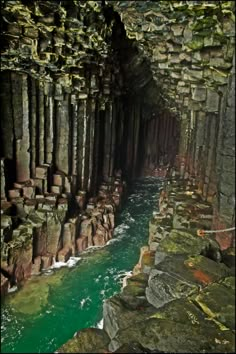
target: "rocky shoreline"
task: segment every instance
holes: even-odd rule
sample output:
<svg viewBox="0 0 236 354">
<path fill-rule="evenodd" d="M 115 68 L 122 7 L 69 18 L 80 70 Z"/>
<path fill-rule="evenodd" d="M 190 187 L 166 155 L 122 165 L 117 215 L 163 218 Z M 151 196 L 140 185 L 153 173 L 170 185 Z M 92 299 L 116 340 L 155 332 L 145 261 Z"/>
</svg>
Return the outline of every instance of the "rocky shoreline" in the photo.
<svg viewBox="0 0 236 354">
<path fill-rule="evenodd" d="M 122 292 L 106 300 L 103 307 L 103 328 L 90 328 L 77 332 L 74 337 L 58 349 L 57 353 L 105 353 L 109 352 L 124 353 L 146 353 L 169 352 L 209 353 L 218 352 L 229 353 L 235 351 L 235 252 L 233 248 L 222 250 L 215 239 L 215 234 L 207 234 L 198 230 L 211 230 L 213 214 L 212 205 L 203 199 L 194 181 L 176 177 L 167 179 L 160 196 L 158 213 L 154 213 L 149 225 L 149 238 L 147 246 L 142 247 L 138 264 L 134 267 L 133 274 L 125 280 Z"/>
<path fill-rule="evenodd" d="M 20 287 L 25 280 L 48 269 L 56 262 L 67 262 L 71 257 L 76 256 L 91 246 L 103 246 L 113 237 L 115 212 L 120 206 L 127 184 L 121 180 L 121 176 L 112 177 L 109 182 L 101 184 L 96 198 L 88 198 L 86 191 L 81 191 L 73 198 L 66 184 L 67 177 L 61 173 L 51 175 L 54 189 L 59 188 L 50 193 L 43 189 L 37 194 L 35 184 L 39 179 L 43 185 L 48 181 L 49 167 L 44 166 L 44 172 L 36 179 L 32 179 L 26 183 L 16 186 L 9 201 L 1 201 L 1 236 L 2 240 L 1 255 L 1 298 L 5 297 L 13 288 Z"/>
</svg>

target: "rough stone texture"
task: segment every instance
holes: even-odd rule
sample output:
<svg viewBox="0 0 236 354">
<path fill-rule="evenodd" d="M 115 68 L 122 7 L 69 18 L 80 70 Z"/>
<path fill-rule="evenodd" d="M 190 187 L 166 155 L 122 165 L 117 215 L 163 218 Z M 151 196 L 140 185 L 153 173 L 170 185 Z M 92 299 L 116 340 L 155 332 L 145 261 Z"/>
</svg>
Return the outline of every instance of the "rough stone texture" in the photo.
<svg viewBox="0 0 236 354">
<path fill-rule="evenodd" d="M 146 292 L 146 296 L 149 302 L 154 306 L 158 308 L 171 301 L 177 298 L 186 297 L 197 291 L 203 287 L 214 281 L 216 281 L 231 273 L 225 265 L 215 263 L 215 262 L 207 258 L 201 256 L 195 257 L 174 256 L 172 257 L 166 257 L 162 262 L 158 263 L 157 269 L 152 269 L 150 275 Z M 189 251 L 188 254 L 194 254 Z"/>
<path fill-rule="evenodd" d="M 204 353 L 206 349 L 210 353 L 225 351 L 233 352 L 234 348 L 234 337 L 231 331 L 227 331 L 223 332 L 215 326 L 195 326 L 189 321 L 186 325 L 186 323 L 175 322 L 168 319 L 158 319 L 150 318 L 145 321 L 139 322 L 134 326 L 132 326 L 120 332 L 116 339 L 110 342 L 109 348 L 112 352 L 118 349 L 123 343 L 137 342 L 148 351 L 155 352 L 174 352 L 181 353 L 185 352 L 198 353 Z"/>
<path fill-rule="evenodd" d="M 235 338 L 234 334 L 235 324 L 235 273 L 232 266 L 235 261 L 235 251 L 231 248 L 222 252 L 216 241 L 208 236 L 200 233 L 189 225 L 189 229 L 173 229 L 173 221 L 180 210 L 185 211 L 189 218 L 198 222 L 201 230 L 204 226 L 206 221 L 205 217 L 212 215 L 212 209 L 209 203 L 204 202 L 196 190 L 195 181 L 176 179 L 175 176 L 170 185 L 168 180 L 164 185 L 160 197 L 159 203 L 162 213 L 154 213 L 149 225 L 149 240 L 153 238 L 160 224 L 164 225 L 162 232 L 169 231 L 165 236 L 159 238 L 157 248 L 155 252 L 155 264 L 149 260 L 152 253 L 148 246 L 143 246 L 140 251 L 139 264 L 135 266 L 133 274 L 126 279 L 126 284 L 120 293 L 106 300 L 103 305 L 103 329 L 108 335 L 110 339 L 108 351 L 118 353 L 130 353 L 187 352 L 193 353 L 218 352 L 235 352 Z M 147 254 L 149 261 L 150 272 L 147 272 L 145 267 Z M 172 208 L 172 214 L 168 214 L 170 203 Z"/>
<path fill-rule="evenodd" d="M 82 330 L 76 333 L 75 336 L 57 350 L 57 353 L 70 353 L 74 352 L 79 353 L 107 353 L 107 347 L 109 343 L 109 338 L 105 331 L 95 328 L 90 328 Z"/>
</svg>

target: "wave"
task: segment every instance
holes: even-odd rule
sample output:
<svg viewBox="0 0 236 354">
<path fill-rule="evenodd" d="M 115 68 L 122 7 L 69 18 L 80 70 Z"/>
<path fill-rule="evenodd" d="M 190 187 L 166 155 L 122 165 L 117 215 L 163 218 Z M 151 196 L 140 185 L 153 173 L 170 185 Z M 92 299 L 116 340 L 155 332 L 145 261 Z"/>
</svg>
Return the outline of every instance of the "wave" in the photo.
<svg viewBox="0 0 236 354">
<path fill-rule="evenodd" d="M 12 293 L 18 290 L 18 287 L 16 286 L 14 286 L 8 289 L 8 293 Z"/>
<path fill-rule="evenodd" d="M 76 265 L 81 258 L 82 257 L 70 257 L 67 262 L 56 262 L 55 260 L 53 264 L 48 270 L 54 269 L 58 269 L 62 267 L 68 267 L 70 268 Z M 49 271 L 45 271 L 47 272 Z"/>
<path fill-rule="evenodd" d="M 87 298 L 83 298 L 80 302 L 80 307 L 81 309 L 85 307 L 84 306 L 88 304 L 88 303 L 92 301 L 90 297 L 85 297 Z"/>
<path fill-rule="evenodd" d="M 126 284 L 126 280 L 134 273 L 132 271 L 128 271 L 122 270 L 118 272 L 116 276 L 114 276 L 114 280 L 117 281 L 119 281 L 123 286 L 124 288 L 124 281 Z"/>
<path fill-rule="evenodd" d="M 104 319 L 102 318 L 95 326 L 95 328 L 103 329 Z"/>
<path fill-rule="evenodd" d="M 115 234 L 121 234 L 125 232 L 125 230 L 129 229 L 130 227 L 130 226 L 124 223 L 123 223 L 119 225 L 115 228 L 114 232 L 115 230 Z"/>
</svg>

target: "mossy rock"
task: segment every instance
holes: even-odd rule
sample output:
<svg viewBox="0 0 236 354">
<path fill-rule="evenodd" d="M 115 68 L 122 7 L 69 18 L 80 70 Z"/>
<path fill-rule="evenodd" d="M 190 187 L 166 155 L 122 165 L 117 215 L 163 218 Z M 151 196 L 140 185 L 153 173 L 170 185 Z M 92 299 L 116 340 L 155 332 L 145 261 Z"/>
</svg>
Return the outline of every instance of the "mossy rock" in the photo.
<svg viewBox="0 0 236 354">
<path fill-rule="evenodd" d="M 138 282 L 137 284 L 133 282 L 133 283 L 128 285 L 123 289 L 122 294 L 123 295 L 125 296 L 128 295 L 136 297 L 137 296 L 143 296 L 145 295 L 145 291 L 146 285 L 142 286 Z"/>
<path fill-rule="evenodd" d="M 219 326 L 222 330 L 227 329 L 235 330 L 235 293 L 233 289 L 228 287 L 224 285 L 224 282 L 220 283 L 222 284 L 216 283 L 211 284 L 207 287 L 199 294 L 193 299 L 203 311 L 211 318 L 215 320 L 219 323 Z M 229 282 L 233 280 L 228 280 Z"/>
<path fill-rule="evenodd" d="M 158 257 L 159 253 L 170 254 L 187 254 L 194 255 L 207 254 L 209 250 L 216 254 L 215 257 L 218 258 L 218 254 L 220 251 L 219 245 L 212 240 L 206 237 L 201 237 L 197 236 L 197 230 L 181 229 L 173 229 L 168 236 L 161 240 L 157 251 L 155 259 L 155 264 L 159 263 Z"/>
<path fill-rule="evenodd" d="M 147 353 L 146 349 L 141 347 L 141 345 L 135 342 L 131 342 L 133 343 L 126 343 L 124 344 L 115 351 L 115 353 Z"/>
<path fill-rule="evenodd" d="M 229 276 L 231 277 L 227 277 L 219 282 L 219 283 L 224 285 L 226 287 L 230 289 L 235 292 L 235 276 Z"/>
<path fill-rule="evenodd" d="M 158 309 L 158 311 L 149 318 L 166 319 L 168 319 L 175 322 L 186 323 L 190 321 L 193 325 L 206 325 L 206 314 L 203 313 L 190 299 L 186 298 L 187 299 L 178 299 L 171 302 Z"/>
<path fill-rule="evenodd" d="M 151 352 L 156 353 L 160 352 L 165 353 L 207 353 L 234 352 L 235 340 L 233 333 L 230 331 L 222 331 L 216 326 L 202 326 L 193 324 L 189 321 L 186 323 L 175 322 L 168 319 L 156 319 L 152 318 L 144 321 L 136 322 L 134 325 L 119 332 L 115 339 L 111 341 L 108 350 L 115 351 L 124 344 L 137 343 L 141 348 L 145 348 L 147 352 Z"/>
<path fill-rule="evenodd" d="M 161 307 L 167 303 L 180 298 L 185 298 L 199 292 L 200 289 L 213 282 L 218 281 L 223 278 L 230 275 L 230 270 L 223 264 L 216 263 L 216 262 L 203 256 L 174 255 L 165 257 L 158 265 L 155 269 L 152 269 L 148 282 L 148 286 L 146 289 L 146 295 L 148 302 L 157 308 Z"/>
<path fill-rule="evenodd" d="M 227 249 L 222 252 L 222 260 L 224 264 L 225 264 L 235 272 L 235 248 L 232 247 Z"/>
<path fill-rule="evenodd" d="M 157 311 L 154 307 L 147 303 L 146 306 L 138 306 L 134 309 L 127 305 L 127 301 L 126 303 L 121 295 L 116 295 L 104 301 L 103 307 L 104 329 L 108 334 L 110 338 L 114 338 L 119 331 L 128 327 L 133 326 L 135 322 L 142 321 L 151 316 Z"/>
<path fill-rule="evenodd" d="M 189 42 L 185 43 L 185 44 L 189 49 L 194 50 L 199 50 L 203 48 L 204 46 L 204 42 L 203 37 L 198 36 L 200 37 L 198 38 L 196 38 Z"/>
<path fill-rule="evenodd" d="M 140 273 L 136 275 L 134 275 L 132 276 L 127 279 L 127 283 L 130 284 L 134 283 L 133 282 L 137 283 L 144 284 L 146 285 L 148 281 L 148 275 L 144 273 Z"/>
<path fill-rule="evenodd" d="M 21 313 L 25 315 L 39 315 L 42 310 L 47 303 L 50 289 L 52 286 L 55 290 L 55 287 L 61 284 L 62 279 L 64 275 L 69 270 L 65 269 L 61 269 L 56 272 L 50 276 L 46 275 L 37 276 L 25 282 L 24 286 L 18 291 L 8 296 L 7 300 L 13 309 L 13 311 Z"/>
<path fill-rule="evenodd" d="M 109 343 L 109 338 L 105 331 L 97 328 L 88 328 L 77 332 L 75 336 L 63 345 L 56 351 L 59 353 L 107 353 L 107 349 L 106 349 Z"/>
<path fill-rule="evenodd" d="M 141 267 L 144 273 L 149 272 L 154 265 L 155 257 L 155 253 L 151 251 L 148 251 L 143 253 L 141 261 Z"/>
</svg>

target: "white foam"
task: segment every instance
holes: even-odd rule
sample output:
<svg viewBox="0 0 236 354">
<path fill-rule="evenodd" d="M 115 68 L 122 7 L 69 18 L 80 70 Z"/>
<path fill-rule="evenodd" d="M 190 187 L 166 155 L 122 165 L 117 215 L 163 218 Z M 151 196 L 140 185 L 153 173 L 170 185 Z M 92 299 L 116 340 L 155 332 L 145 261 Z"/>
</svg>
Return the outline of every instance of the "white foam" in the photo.
<svg viewBox="0 0 236 354">
<path fill-rule="evenodd" d="M 53 265 L 49 268 L 52 269 L 58 269 L 62 267 L 70 267 L 68 268 L 72 267 L 77 264 L 77 262 L 82 258 L 80 257 L 70 257 L 67 262 L 58 262 L 54 261 Z"/>
<path fill-rule="evenodd" d="M 12 293 L 18 290 L 18 287 L 16 286 L 14 286 L 8 289 L 8 293 Z"/>
<path fill-rule="evenodd" d="M 115 228 L 115 232 L 116 234 L 120 234 L 125 233 L 123 232 L 131 227 L 126 224 L 123 223 L 119 225 Z"/>
<path fill-rule="evenodd" d="M 91 301 L 90 297 L 86 297 L 88 298 L 83 298 L 80 302 L 80 308 L 82 309 L 86 303 L 87 304 L 88 302 L 92 302 Z"/>
<path fill-rule="evenodd" d="M 77 264 L 77 262 L 82 258 L 80 257 L 70 257 L 68 261 L 67 260 L 67 265 L 68 267 L 72 267 Z"/>
<path fill-rule="evenodd" d="M 96 328 L 103 329 L 104 319 L 103 318 L 96 324 Z"/>
<path fill-rule="evenodd" d="M 127 279 L 131 277 L 133 273 L 132 271 L 128 271 L 130 272 L 126 272 L 126 274 L 124 278 L 122 280 L 122 288 L 124 288 L 127 284 Z"/>
<path fill-rule="evenodd" d="M 115 242 L 119 241 L 119 239 L 117 238 L 113 238 L 115 239 L 111 239 L 105 244 L 108 245 L 109 245 Z"/>
<path fill-rule="evenodd" d="M 56 262 L 49 268 L 54 269 L 60 268 L 68 265 L 67 264 L 66 262 Z"/>
</svg>

